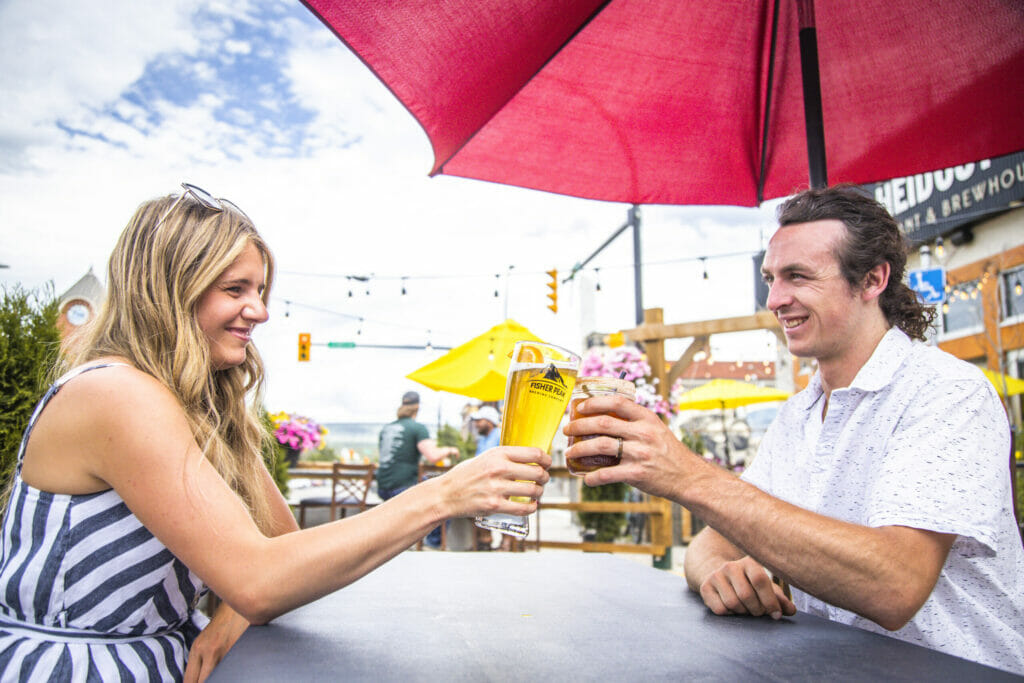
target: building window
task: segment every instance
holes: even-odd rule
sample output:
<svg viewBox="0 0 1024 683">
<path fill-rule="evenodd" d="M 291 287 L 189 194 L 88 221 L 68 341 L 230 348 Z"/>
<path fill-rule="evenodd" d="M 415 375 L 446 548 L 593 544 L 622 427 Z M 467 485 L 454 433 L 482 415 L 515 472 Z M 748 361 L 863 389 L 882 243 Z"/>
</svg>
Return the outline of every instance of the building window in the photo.
<svg viewBox="0 0 1024 683">
<path fill-rule="evenodd" d="M 1011 270 L 1003 271 L 1001 275 L 1001 293 L 1002 309 L 1001 313 L 1003 321 L 1024 321 L 1024 265 Z"/>
<path fill-rule="evenodd" d="M 980 289 L 978 279 L 951 286 L 947 294 L 947 299 L 941 308 L 941 330 L 945 336 L 958 336 L 968 334 L 974 334 L 984 330 L 984 322 L 982 300 L 982 293 Z"/>
</svg>

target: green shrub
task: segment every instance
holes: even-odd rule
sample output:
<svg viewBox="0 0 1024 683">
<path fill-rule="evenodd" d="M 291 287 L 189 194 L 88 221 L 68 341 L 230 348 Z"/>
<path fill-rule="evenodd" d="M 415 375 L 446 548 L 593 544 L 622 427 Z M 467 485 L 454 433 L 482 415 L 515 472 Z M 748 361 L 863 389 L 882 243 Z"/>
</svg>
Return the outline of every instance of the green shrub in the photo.
<svg viewBox="0 0 1024 683">
<path fill-rule="evenodd" d="M 452 458 L 452 465 L 456 464 L 474 456 L 476 449 L 476 441 L 474 436 L 470 434 L 465 438 L 463 438 L 460 430 L 449 424 L 445 424 L 440 427 L 438 431 L 436 440 L 438 445 L 444 447 L 449 447 L 453 446 L 459 448 L 459 456 L 456 458 Z"/>
<path fill-rule="evenodd" d="M 577 515 L 580 525 L 586 530 L 593 530 L 596 534 L 594 540 L 598 542 L 613 542 L 622 535 L 626 519 L 626 512 L 587 512 L 579 511 Z M 619 482 L 593 487 L 583 486 L 581 497 L 584 502 L 597 501 L 610 501 L 621 502 L 625 500 L 630 487 L 626 483 Z"/>
<path fill-rule="evenodd" d="M 23 433 L 36 405 L 46 391 L 48 376 L 60 352 L 60 337 L 56 324 L 59 308 L 50 285 L 42 291 L 27 291 L 18 285 L 9 288 L 4 286 L 0 292 L 0 479 L 5 487 L 13 471 Z"/>
</svg>

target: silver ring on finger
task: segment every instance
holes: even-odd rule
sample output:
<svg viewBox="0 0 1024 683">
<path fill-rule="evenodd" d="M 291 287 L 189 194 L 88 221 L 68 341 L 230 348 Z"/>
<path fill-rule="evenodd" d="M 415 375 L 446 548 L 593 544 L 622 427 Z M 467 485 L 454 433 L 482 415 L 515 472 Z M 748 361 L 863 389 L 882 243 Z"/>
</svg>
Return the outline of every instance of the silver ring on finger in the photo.
<svg viewBox="0 0 1024 683">
<path fill-rule="evenodd" d="M 618 441 L 617 458 L 621 459 L 623 452 L 623 445 L 624 441 L 622 437 L 616 437 Z"/>
</svg>

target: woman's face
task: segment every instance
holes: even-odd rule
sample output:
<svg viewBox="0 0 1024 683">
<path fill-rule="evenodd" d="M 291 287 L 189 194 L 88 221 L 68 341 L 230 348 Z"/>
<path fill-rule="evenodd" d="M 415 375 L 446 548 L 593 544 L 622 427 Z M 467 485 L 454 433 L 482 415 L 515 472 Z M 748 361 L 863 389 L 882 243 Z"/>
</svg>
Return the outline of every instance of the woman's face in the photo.
<svg viewBox="0 0 1024 683">
<path fill-rule="evenodd" d="M 245 359 L 245 347 L 250 343 L 252 331 L 256 324 L 265 322 L 269 317 L 261 296 L 265 286 L 265 264 L 261 254 L 254 244 L 249 243 L 236 259 L 201 296 L 196 309 L 197 321 L 209 343 L 212 366 L 217 371 L 242 364 Z"/>
</svg>

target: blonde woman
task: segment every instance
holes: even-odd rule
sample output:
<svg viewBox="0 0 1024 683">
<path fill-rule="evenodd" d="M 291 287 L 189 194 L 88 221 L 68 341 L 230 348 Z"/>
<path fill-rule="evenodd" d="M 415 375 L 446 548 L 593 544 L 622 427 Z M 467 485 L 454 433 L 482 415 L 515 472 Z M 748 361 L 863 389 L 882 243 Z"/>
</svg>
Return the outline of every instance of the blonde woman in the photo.
<svg viewBox="0 0 1024 683">
<path fill-rule="evenodd" d="M 121 236 L 110 259 L 107 302 L 66 358 L 66 371 L 37 407 L 24 436 L 4 516 L 0 553 L 0 678 L 25 680 L 204 679 L 249 623 L 258 624 L 351 583 L 408 547 L 444 519 L 502 512 L 519 515 L 532 512 L 537 504 L 510 502 L 511 495 L 539 498 L 551 459 L 538 449 L 499 447 L 360 515 L 301 531 L 260 459 L 261 429 L 246 396 L 259 395 L 263 368 L 251 340 L 252 328 L 268 319 L 266 306 L 273 272 L 272 255 L 243 211 L 186 183 L 182 194 L 142 203 Z M 208 625 L 195 607 L 206 585 L 225 601 Z"/>
</svg>

